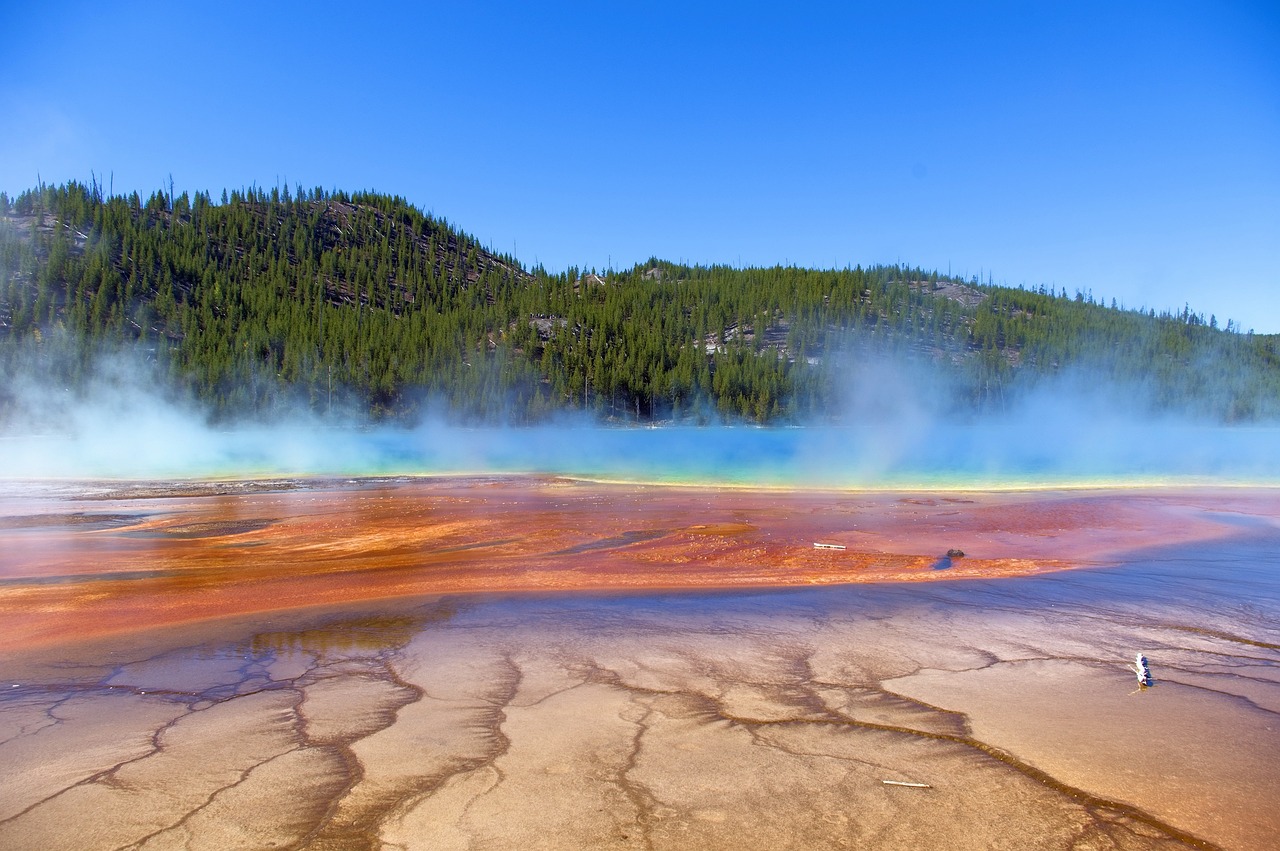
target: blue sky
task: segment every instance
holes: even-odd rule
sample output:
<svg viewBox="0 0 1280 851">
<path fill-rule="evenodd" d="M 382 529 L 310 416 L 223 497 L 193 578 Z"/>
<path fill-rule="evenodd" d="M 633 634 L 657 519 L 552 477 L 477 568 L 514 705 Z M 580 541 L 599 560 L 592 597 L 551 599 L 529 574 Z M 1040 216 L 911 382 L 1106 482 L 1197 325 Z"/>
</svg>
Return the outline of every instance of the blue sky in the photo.
<svg viewBox="0 0 1280 851">
<path fill-rule="evenodd" d="M 651 256 L 702 263 L 835 265 L 903 262 L 1006 283 L 1084 290 L 1131 306 L 1195 310 L 1266 332 L 1280 332 L 1280 5 L 1273 2 L 882 3 L 810 4 L 794 10 L 773 3 L 108 3 L 71 1 L 0 9 L 0 188 L 12 194 L 37 183 L 104 176 L 117 192 L 151 193 L 172 179 L 179 190 L 284 184 L 394 192 L 529 264 L 628 267 Z"/>
</svg>

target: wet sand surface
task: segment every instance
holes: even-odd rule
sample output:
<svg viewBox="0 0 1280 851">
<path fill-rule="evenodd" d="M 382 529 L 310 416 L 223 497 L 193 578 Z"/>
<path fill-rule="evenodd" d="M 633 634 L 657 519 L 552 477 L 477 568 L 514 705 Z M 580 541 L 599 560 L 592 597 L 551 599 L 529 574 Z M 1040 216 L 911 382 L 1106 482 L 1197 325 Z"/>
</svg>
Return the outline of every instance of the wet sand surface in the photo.
<svg viewBox="0 0 1280 851">
<path fill-rule="evenodd" d="M 611 485 L 531 478 L 237 484 L 12 486 L 0 501 L 0 766 L 0 848 L 1083 848 L 1276 847 L 1280 829 L 1280 492 L 1269 489 L 907 494 L 791 493 Z M 1148 654 L 1156 684 L 1141 689 L 1127 667 L 1136 651 Z M 846 550 L 813 550 L 814 540 L 847 546 Z"/>
</svg>

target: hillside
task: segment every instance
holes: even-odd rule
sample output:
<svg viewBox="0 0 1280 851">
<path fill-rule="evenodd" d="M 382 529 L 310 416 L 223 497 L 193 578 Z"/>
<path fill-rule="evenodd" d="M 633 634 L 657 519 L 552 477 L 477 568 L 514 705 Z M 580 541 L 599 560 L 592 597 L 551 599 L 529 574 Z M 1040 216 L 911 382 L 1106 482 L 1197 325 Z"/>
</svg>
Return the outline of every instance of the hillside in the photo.
<svg viewBox="0 0 1280 851">
<path fill-rule="evenodd" d="M 681 266 L 653 259 L 627 271 L 527 270 L 514 258 L 485 250 L 474 238 L 393 196 L 280 188 L 227 193 L 216 204 L 206 193 L 103 197 L 100 187 L 73 183 L 0 198 L 0 364 L 11 377 L 34 361 L 71 387 L 92 377 L 94 351 L 141 351 L 161 385 L 205 403 L 215 418 L 260 417 L 307 408 L 319 415 L 355 409 L 372 418 L 412 421 L 430 407 L 468 421 L 535 422 L 564 409 L 583 409 L 600 418 L 643 420 L 719 416 L 773 422 L 839 418 L 859 408 L 858 392 L 846 378 L 849 368 L 889 358 L 939 377 L 942 409 L 959 413 L 1003 408 L 1059 377 L 1127 383 L 1145 409 L 1178 411 L 1230 422 L 1270 418 L 1280 412 L 1280 338 L 1224 329 L 1192 311 L 1140 312 L 1095 304 L 1092 294 L 1019 290 L 954 280 L 918 268 L 880 267 L 833 270 Z M 14 404 L 10 393 L 0 390 L 0 415 Z"/>
</svg>

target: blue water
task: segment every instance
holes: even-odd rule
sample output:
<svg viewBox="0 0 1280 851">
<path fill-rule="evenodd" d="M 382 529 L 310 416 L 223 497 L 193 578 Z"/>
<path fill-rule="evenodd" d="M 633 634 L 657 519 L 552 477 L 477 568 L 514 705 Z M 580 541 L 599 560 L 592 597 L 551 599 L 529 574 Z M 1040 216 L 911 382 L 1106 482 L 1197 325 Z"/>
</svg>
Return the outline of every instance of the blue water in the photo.
<svg viewBox="0 0 1280 851">
<path fill-rule="evenodd" d="M 553 427 L 518 429 L 473 429 L 439 426 L 411 429 L 338 429 L 282 427 L 221 431 L 192 428 L 160 432 L 126 429 L 95 437 L 12 437 L 0 440 L 0 466 L 11 478 L 36 476 L 134 478 L 337 475 L 536 473 L 613 480 L 781 487 L 862 488 L 882 487 L 989 488 L 1117 484 L 1202 483 L 1280 484 L 1280 427 L 1239 428 L 1169 424 L 1060 422 L 1051 420 L 970 425 L 935 422 L 890 427 Z"/>
</svg>

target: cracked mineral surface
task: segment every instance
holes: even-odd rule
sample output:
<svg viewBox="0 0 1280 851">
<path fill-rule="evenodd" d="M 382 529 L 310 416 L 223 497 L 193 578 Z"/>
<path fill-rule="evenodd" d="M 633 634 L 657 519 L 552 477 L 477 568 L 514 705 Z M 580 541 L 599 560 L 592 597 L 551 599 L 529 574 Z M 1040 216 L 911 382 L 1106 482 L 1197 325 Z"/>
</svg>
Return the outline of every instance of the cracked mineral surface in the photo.
<svg viewBox="0 0 1280 851">
<path fill-rule="evenodd" d="M 0 847 L 7 849 L 937 848 L 1010 849 L 1270 848 L 1280 841 L 1280 492 L 1263 489 L 973 494 L 800 494 L 598 485 L 541 479 L 219 485 L 11 488 L 0 503 L 0 612 L 9 624 L 0 642 Z M 1147 654 L 1154 685 L 1141 688 L 1129 667 L 1136 652 Z M 814 551 L 815 540 L 846 544 L 845 551 Z M 939 565 L 950 547 L 967 553 Z"/>
</svg>

